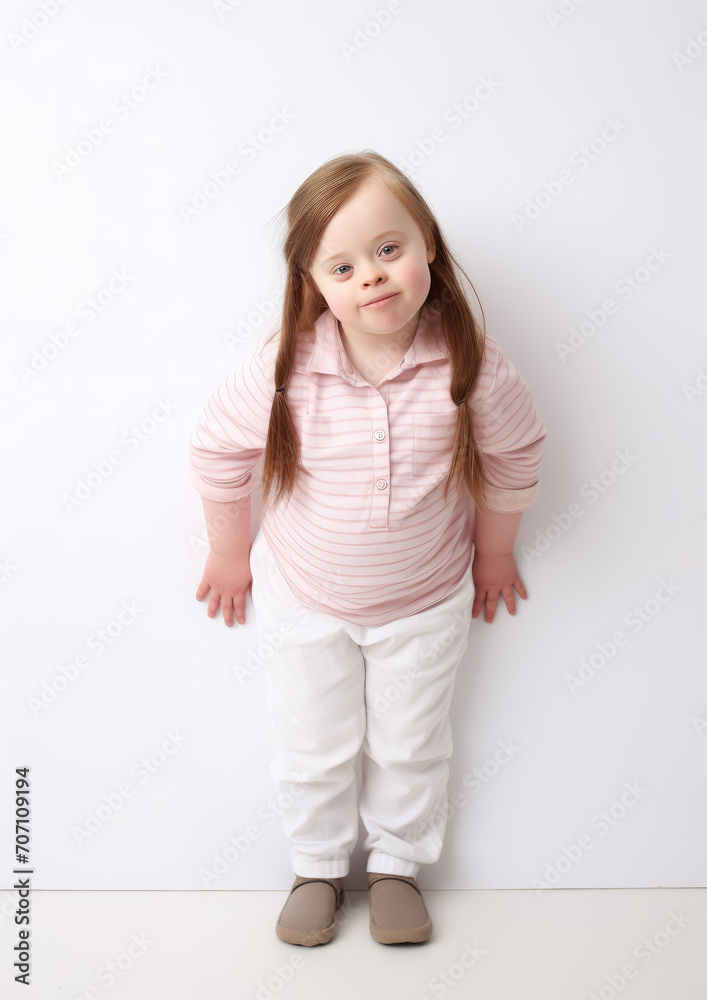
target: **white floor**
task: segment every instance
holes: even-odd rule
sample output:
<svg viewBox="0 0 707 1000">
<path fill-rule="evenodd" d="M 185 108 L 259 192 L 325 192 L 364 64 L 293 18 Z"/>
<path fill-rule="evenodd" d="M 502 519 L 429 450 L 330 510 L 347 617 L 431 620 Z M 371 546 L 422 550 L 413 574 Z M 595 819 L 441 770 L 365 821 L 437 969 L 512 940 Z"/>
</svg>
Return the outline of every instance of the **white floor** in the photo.
<svg viewBox="0 0 707 1000">
<path fill-rule="evenodd" d="M 274 924 L 288 891 L 33 891 L 31 899 L 31 989 L 14 982 L 18 928 L 6 914 L 0 929 L 0 997 L 51 1000 L 246 1000 L 320 1000 L 423 1000 L 447 996 L 488 1000 L 636 1000 L 707 1000 L 707 889 L 571 890 L 424 891 L 434 925 L 433 937 L 425 944 L 380 945 L 369 936 L 367 892 L 351 890 L 339 915 L 337 935 L 328 945 L 309 948 L 287 945 L 275 937 Z"/>
</svg>

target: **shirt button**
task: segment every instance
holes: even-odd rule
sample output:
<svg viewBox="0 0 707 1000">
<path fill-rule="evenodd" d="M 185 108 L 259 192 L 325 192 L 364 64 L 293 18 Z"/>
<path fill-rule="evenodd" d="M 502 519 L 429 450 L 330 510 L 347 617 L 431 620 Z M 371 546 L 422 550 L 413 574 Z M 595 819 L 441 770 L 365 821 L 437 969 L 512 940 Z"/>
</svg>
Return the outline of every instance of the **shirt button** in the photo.
<svg viewBox="0 0 707 1000">
<path fill-rule="evenodd" d="M 384 430 L 377 430 L 374 432 L 374 436 L 376 440 L 384 440 L 386 436 L 386 434 Z"/>
<path fill-rule="evenodd" d="M 376 481 L 376 486 L 377 488 L 382 490 L 386 488 L 387 486 L 387 481 L 383 479 L 380 479 Z"/>
</svg>

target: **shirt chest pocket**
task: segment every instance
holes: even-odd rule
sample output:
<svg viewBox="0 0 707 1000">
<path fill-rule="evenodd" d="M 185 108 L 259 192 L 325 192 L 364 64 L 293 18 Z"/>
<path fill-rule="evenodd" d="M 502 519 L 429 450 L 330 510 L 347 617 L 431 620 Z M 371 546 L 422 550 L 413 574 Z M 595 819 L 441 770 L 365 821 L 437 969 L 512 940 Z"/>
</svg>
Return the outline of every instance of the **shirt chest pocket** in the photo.
<svg viewBox="0 0 707 1000">
<path fill-rule="evenodd" d="M 442 478 L 448 474 L 451 463 L 457 424 L 458 410 L 455 408 L 446 412 L 430 414 L 415 414 L 413 421 L 413 439 L 411 472 L 414 478 L 425 477 L 434 481 Z"/>
</svg>

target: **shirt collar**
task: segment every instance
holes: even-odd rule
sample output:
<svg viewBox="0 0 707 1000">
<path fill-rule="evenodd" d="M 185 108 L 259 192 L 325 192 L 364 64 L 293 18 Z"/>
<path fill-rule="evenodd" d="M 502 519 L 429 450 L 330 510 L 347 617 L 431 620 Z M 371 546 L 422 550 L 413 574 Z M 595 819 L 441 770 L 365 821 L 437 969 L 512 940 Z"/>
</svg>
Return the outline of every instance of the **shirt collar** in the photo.
<svg viewBox="0 0 707 1000">
<path fill-rule="evenodd" d="M 315 339 L 310 355 L 304 366 L 304 370 L 339 375 L 349 382 L 360 383 L 360 376 L 355 370 L 344 348 L 339 331 L 337 319 L 328 307 L 320 316 L 314 325 Z M 448 352 L 442 332 L 440 312 L 430 308 L 427 303 L 423 303 L 417 328 L 413 340 L 399 366 L 400 371 L 427 362 L 448 359 Z"/>
</svg>

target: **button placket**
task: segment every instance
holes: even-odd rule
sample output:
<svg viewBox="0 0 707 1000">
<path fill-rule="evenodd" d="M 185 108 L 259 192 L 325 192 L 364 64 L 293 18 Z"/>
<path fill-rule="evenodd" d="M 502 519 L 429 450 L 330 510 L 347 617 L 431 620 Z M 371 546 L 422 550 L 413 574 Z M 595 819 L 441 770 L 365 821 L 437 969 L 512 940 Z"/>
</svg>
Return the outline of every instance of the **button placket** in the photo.
<svg viewBox="0 0 707 1000">
<path fill-rule="evenodd" d="M 389 441 L 387 432 L 388 420 L 386 399 L 379 393 L 372 417 L 373 433 L 373 463 L 374 489 L 372 493 L 370 527 L 375 528 L 387 528 L 390 502 L 390 491 L 389 487 L 390 471 L 390 452 Z"/>
</svg>

